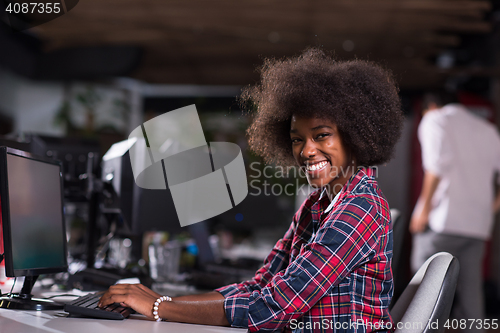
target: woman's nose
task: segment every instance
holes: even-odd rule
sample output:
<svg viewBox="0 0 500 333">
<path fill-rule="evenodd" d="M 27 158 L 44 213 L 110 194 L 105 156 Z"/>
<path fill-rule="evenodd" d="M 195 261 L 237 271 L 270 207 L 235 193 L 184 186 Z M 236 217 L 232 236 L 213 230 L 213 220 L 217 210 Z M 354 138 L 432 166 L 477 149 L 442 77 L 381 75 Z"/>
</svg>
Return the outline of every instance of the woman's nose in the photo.
<svg viewBox="0 0 500 333">
<path fill-rule="evenodd" d="M 301 152 L 301 156 L 304 158 L 309 158 L 313 157 L 316 153 L 316 148 L 315 143 L 310 140 L 307 140 L 302 148 Z"/>
</svg>

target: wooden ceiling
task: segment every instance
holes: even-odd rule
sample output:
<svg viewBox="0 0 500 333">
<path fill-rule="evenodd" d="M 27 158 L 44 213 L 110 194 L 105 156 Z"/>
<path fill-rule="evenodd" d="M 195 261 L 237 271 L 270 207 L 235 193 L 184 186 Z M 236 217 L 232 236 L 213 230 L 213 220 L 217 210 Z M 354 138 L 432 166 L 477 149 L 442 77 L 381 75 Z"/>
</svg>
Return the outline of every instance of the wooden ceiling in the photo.
<svg viewBox="0 0 500 333">
<path fill-rule="evenodd" d="M 262 63 L 262 57 L 280 57 L 298 54 L 307 46 L 320 46 L 327 50 L 333 50 L 340 59 L 358 58 L 379 61 L 394 71 L 402 88 L 418 88 L 441 84 L 446 75 L 429 60 L 447 48 L 460 46 L 463 35 L 490 33 L 492 26 L 484 17 L 491 9 L 490 1 L 482 0 L 284 0 L 176 0 L 84 0 L 64 16 L 36 28 L 37 32 L 48 42 L 48 48 L 55 49 L 63 47 L 112 44 L 141 45 L 145 51 L 141 65 L 131 74 L 134 78 L 153 83 L 160 83 L 246 85 L 258 79 L 255 68 Z"/>
</svg>

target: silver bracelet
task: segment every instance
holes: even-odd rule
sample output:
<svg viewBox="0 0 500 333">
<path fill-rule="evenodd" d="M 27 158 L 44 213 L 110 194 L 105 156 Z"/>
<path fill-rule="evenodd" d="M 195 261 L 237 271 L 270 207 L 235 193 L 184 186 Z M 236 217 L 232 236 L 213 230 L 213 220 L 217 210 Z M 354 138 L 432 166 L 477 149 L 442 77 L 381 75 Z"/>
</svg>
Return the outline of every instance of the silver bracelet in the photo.
<svg viewBox="0 0 500 333">
<path fill-rule="evenodd" d="M 154 303 L 153 310 L 153 315 L 154 319 L 158 322 L 162 321 L 163 319 L 159 317 L 158 311 L 160 303 L 164 301 L 172 301 L 172 298 L 168 296 L 161 296 L 161 297 L 157 299 Z"/>
</svg>

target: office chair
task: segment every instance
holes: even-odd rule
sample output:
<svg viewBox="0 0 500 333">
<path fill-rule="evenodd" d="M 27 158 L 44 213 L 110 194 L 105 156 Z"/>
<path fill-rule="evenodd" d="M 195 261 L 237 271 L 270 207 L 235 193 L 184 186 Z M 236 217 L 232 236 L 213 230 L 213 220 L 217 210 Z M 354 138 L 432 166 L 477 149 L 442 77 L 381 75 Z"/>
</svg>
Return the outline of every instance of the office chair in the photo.
<svg viewBox="0 0 500 333">
<path fill-rule="evenodd" d="M 392 309 L 391 314 L 396 328 L 395 333 L 403 332 L 420 333 L 443 333 L 445 328 L 444 325 L 450 313 L 458 278 L 459 268 L 458 260 L 450 254 L 445 252 L 440 252 L 429 258 L 416 273 Z"/>
<path fill-rule="evenodd" d="M 400 210 L 395 208 L 391 208 L 390 211 L 391 218 L 393 225 L 393 229 L 399 220 L 401 216 L 401 214 Z"/>
<path fill-rule="evenodd" d="M 390 211 L 393 229 L 393 252 L 392 265 L 393 273 L 396 273 L 396 271 L 400 271 L 400 261 L 402 260 L 403 244 L 405 240 L 405 234 L 408 229 L 407 223 L 403 222 L 401 211 L 397 209 L 393 208 Z"/>
<path fill-rule="evenodd" d="M 408 220 L 403 215 L 401 211 L 395 208 L 391 208 L 390 212 L 393 230 L 393 255 L 391 264 L 392 268 L 394 283 L 394 294 L 391 303 L 390 310 L 403 292 L 411 278 L 407 264 L 408 260 L 405 260 L 408 255 L 409 258 L 409 249 L 405 245 L 409 240 L 410 236 L 409 235 Z"/>
</svg>

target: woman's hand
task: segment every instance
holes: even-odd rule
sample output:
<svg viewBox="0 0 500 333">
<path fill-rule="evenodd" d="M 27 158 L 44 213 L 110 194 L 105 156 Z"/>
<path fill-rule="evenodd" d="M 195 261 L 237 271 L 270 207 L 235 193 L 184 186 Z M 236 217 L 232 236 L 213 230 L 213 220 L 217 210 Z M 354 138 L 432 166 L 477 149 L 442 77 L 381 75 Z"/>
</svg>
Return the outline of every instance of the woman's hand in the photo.
<svg viewBox="0 0 500 333">
<path fill-rule="evenodd" d="M 120 284 L 111 286 L 105 294 L 101 298 L 98 304 L 99 308 L 114 303 L 119 303 L 123 306 L 129 307 L 138 312 L 152 319 L 153 319 L 152 311 L 154 302 L 162 296 L 141 284 Z"/>
<path fill-rule="evenodd" d="M 159 317 L 171 321 L 208 325 L 229 326 L 224 309 L 224 296 L 215 291 L 204 294 L 176 297 L 174 301 L 170 302 L 163 302 L 159 308 Z M 149 318 L 154 319 L 152 314 L 154 302 L 162 296 L 140 284 L 119 284 L 110 287 L 100 300 L 97 306 L 102 307 L 114 303 L 119 303 L 123 306 L 129 307 Z"/>
</svg>

